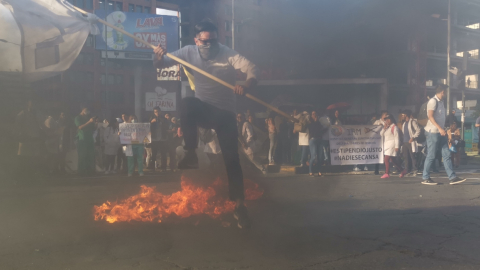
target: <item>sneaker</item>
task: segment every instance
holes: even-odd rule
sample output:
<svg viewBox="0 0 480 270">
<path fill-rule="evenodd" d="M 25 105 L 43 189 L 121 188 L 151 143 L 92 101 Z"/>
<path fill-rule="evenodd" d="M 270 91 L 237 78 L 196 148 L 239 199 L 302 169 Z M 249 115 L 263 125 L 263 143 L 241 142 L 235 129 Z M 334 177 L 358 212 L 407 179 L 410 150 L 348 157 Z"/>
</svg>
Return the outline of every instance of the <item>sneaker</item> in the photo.
<svg viewBox="0 0 480 270">
<path fill-rule="evenodd" d="M 234 213 L 234 217 L 238 222 L 237 226 L 241 229 L 250 227 L 250 223 L 246 206 L 242 204 L 238 207 L 235 208 Z"/>
<path fill-rule="evenodd" d="M 381 178 L 381 179 L 390 178 L 389 174 L 384 174 Z"/>
<path fill-rule="evenodd" d="M 356 166 L 355 166 L 353 170 L 353 171 L 357 172 L 362 170 Z"/>
<path fill-rule="evenodd" d="M 424 179 L 423 183 L 422 181 L 421 183 L 425 185 L 437 185 L 439 184 L 433 181 L 429 178 L 430 179 Z"/>
<path fill-rule="evenodd" d="M 368 171 L 369 170 L 367 166 L 365 166 L 364 169 L 364 171 Z"/>
<path fill-rule="evenodd" d="M 466 178 L 463 178 L 457 177 L 455 178 L 450 181 L 450 185 L 453 185 L 461 183 L 466 181 Z"/>
<path fill-rule="evenodd" d="M 404 176 L 407 177 L 416 177 L 416 173 L 412 172 L 408 173 Z"/>
<path fill-rule="evenodd" d="M 399 176 L 399 178 L 403 178 L 407 173 L 406 170 L 405 170 L 401 172 Z"/>
<path fill-rule="evenodd" d="M 423 175 L 423 171 L 416 171 L 416 175 Z"/>
<path fill-rule="evenodd" d="M 182 170 L 191 169 L 198 169 L 199 165 L 198 164 L 198 158 L 194 150 L 190 150 L 192 151 L 186 151 L 185 156 L 178 164 L 178 169 Z"/>
<path fill-rule="evenodd" d="M 421 172 L 417 171 L 419 170 L 415 170 L 409 173 L 410 174 L 414 175 L 423 174 L 423 172 Z"/>
</svg>

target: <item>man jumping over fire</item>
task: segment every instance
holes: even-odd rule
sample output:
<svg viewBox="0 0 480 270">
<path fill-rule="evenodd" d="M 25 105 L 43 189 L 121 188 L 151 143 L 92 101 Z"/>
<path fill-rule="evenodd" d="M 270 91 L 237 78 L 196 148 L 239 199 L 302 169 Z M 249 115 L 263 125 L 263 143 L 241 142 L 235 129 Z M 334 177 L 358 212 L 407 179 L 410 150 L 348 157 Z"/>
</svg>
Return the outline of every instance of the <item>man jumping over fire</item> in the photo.
<svg viewBox="0 0 480 270">
<path fill-rule="evenodd" d="M 244 191 L 243 176 L 238 153 L 238 135 L 235 116 L 236 100 L 235 94 L 243 95 L 256 85 L 257 68 L 254 64 L 233 50 L 219 43 L 217 27 L 210 20 L 204 20 L 195 26 L 195 45 L 186 46 L 176 51 L 171 54 L 233 85 L 235 84 L 236 70 L 240 70 L 248 75 L 245 86 L 236 85 L 234 91 L 194 71 L 196 98 L 189 97 L 183 99 L 181 115 L 181 129 L 184 135 L 186 155 L 178 164 L 178 169 L 198 169 L 198 158 L 195 152 L 197 145 L 197 126 L 208 129 L 212 129 L 216 131 L 224 159 L 229 183 L 229 195 L 231 200 L 236 202 L 234 216 L 238 221 L 238 228 L 244 228 L 249 226 L 249 220 L 247 210 L 244 204 Z M 165 55 L 166 50 L 159 46 L 154 51 L 156 56 L 154 62 L 156 68 L 167 68 L 177 63 Z"/>
</svg>

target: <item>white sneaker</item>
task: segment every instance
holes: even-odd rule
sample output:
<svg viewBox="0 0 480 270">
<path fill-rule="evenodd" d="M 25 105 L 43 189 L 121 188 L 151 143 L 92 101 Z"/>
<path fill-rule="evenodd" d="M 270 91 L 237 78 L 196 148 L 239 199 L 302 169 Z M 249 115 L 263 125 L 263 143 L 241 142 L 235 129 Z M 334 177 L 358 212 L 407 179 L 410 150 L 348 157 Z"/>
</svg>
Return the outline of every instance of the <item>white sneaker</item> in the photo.
<svg viewBox="0 0 480 270">
<path fill-rule="evenodd" d="M 369 170 L 367 166 L 365 166 L 364 169 L 364 171 L 368 171 Z"/>
</svg>

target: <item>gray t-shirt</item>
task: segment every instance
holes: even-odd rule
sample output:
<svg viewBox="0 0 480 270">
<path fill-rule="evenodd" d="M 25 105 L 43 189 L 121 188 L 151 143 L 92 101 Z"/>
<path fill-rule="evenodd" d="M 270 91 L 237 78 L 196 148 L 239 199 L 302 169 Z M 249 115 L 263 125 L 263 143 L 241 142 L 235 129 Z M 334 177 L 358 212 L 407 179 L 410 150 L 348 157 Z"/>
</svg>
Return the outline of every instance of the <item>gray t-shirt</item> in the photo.
<svg viewBox="0 0 480 270">
<path fill-rule="evenodd" d="M 192 64 L 197 67 L 235 86 L 236 76 L 236 70 L 240 70 L 247 75 L 247 80 L 251 78 L 257 78 L 258 71 L 255 65 L 235 51 L 226 46 L 220 44 L 220 49 L 218 55 L 212 60 L 203 60 L 200 56 L 197 46 L 193 45 L 189 45 L 171 53 L 173 55 Z M 232 90 L 205 76 L 195 71 L 192 72 L 195 78 L 195 96 L 201 100 L 218 108 L 230 111 L 235 112 L 236 102 L 236 97 Z M 168 67 L 177 63 L 164 55 L 164 66 Z"/>
<path fill-rule="evenodd" d="M 446 116 L 445 109 L 443 101 L 439 100 L 436 95 L 432 98 L 431 98 L 427 104 L 427 114 L 429 110 L 433 110 L 434 112 L 433 117 L 437 123 L 440 127 L 444 127 L 445 126 Z M 439 131 L 437 127 L 429 120 L 428 120 L 427 124 L 425 127 L 425 131 L 433 133 L 439 133 Z"/>
</svg>

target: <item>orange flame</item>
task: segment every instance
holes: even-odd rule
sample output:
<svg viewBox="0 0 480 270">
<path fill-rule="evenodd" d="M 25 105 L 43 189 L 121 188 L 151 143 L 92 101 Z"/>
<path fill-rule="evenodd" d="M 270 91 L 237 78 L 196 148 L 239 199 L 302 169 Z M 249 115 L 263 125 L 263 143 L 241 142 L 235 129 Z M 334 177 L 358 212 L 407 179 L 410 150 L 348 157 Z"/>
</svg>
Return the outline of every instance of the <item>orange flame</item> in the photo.
<svg viewBox="0 0 480 270">
<path fill-rule="evenodd" d="M 112 203 L 108 201 L 100 206 L 94 206 L 94 216 L 95 220 L 105 220 L 110 223 L 135 220 L 136 221 L 151 222 L 155 221 L 160 222 L 173 214 L 183 218 L 188 217 L 193 215 L 206 214 L 212 218 L 216 218 L 224 213 L 233 212 L 235 203 L 219 196 L 218 192 L 221 188 L 225 187 L 225 183 L 219 178 L 214 182 L 212 186 L 206 188 L 195 186 L 191 180 L 182 175 L 181 184 L 181 190 L 170 195 L 165 195 L 155 190 L 155 187 L 148 187 L 142 184 L 140 193 L 124 200 L 119 203 L 117 202 Z M 259 198 L 263 195 L 263 190 L 259 189 L 257 184 L 249 180 L 245 180 L 245 200 L 255 200 Z"/>
</svg>

